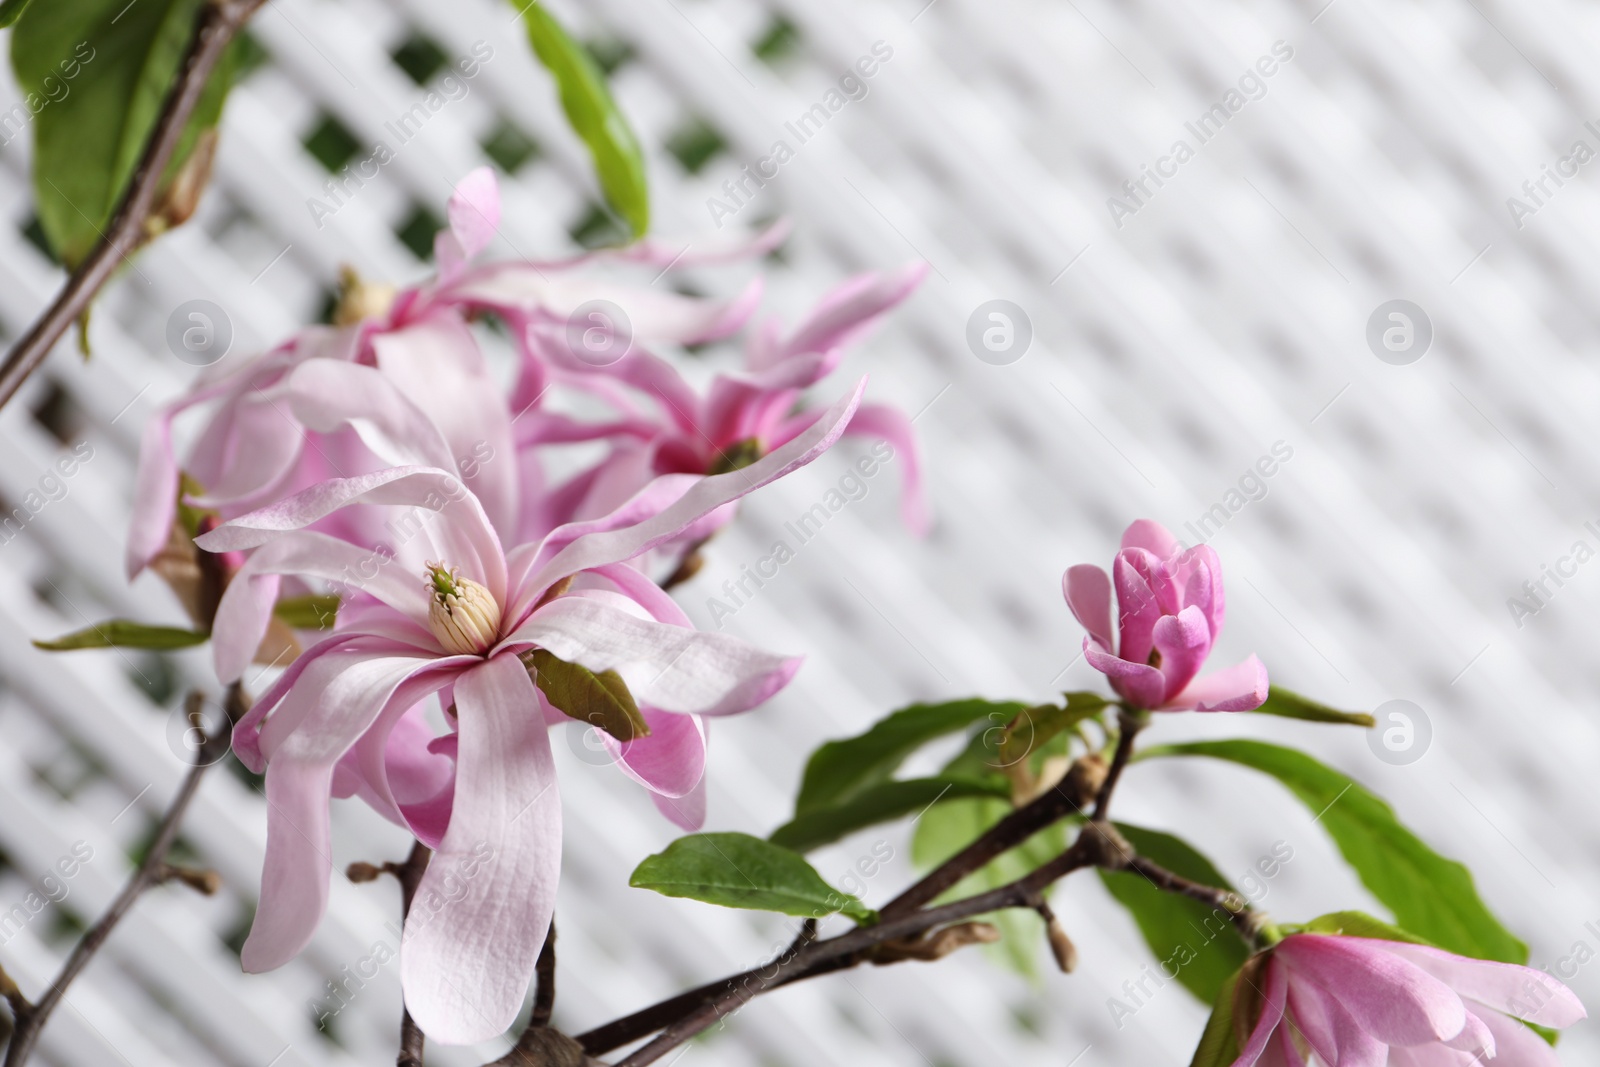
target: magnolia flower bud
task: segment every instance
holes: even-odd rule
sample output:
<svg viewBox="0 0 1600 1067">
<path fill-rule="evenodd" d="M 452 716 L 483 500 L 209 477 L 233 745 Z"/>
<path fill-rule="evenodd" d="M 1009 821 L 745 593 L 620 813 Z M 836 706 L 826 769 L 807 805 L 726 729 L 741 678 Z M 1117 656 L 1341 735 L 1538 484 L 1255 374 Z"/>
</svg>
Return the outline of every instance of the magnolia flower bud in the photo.
<svg viewBox="0 0 1600 1067">
<path fill-rule="evenodd" d="M 429 605 L 429 624 L 434 635 L 448 653 L 476 656 L 485 652 L 498 640 L 502 610 L 486 587 L 474 581 L 458 577 L 453 569 L 430 563 L 428 567 L 428 583 L 431 594 Z"/>
</svg>

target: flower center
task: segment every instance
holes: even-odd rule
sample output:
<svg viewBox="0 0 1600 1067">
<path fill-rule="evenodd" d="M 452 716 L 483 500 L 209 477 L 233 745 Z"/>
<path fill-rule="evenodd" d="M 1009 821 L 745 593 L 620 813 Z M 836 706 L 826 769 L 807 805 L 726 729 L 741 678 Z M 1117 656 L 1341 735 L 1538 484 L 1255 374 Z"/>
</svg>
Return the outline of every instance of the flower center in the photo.
<svg viewBox="0 0 1600 1067">
<path fill-rule="evenodd" d="M 447 651 L 454 654 L 478 655 L 487 651 L 497 640 L 502 617 L 501 608 L 487 588 L 477 582 L 459 577 L 454 569 L 430 562 L 427 566 L 426 580 L 429 593 L 429 623 L 431 631 Z"/>
</svg>

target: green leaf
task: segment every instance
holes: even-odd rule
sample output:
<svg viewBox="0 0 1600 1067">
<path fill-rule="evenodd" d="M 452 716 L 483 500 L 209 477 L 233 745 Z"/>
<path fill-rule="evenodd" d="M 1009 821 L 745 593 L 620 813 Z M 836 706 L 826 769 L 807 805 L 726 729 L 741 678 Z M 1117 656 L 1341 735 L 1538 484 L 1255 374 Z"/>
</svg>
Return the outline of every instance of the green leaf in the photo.
<svg viewBox="0 0 1600 1067">
<path fill-rule="evenodd" d="M 1100 714 L 1110 703 L 1107 699 L 1093 692 L 1064 693 L 1064 705 L 1044 705 L 1023 710 L 1006 728 L 999 741 L 997 754 L 999 762 L 1005 766 L 1013 765 L 1053 738 Z"/>
<path fill-rule="evenodd" d="M 770 835 L 771 842 L 799 852 L 806 852 L 834 841 L 864 827 L 893 820 L 920 811 L 941 800 L 972 796 L 990 796 L 1009 799 L 1010 787 L 1003 781 L 978 780 L 953 776 L 937 776 L 917 779 L 889 781 L 870 786 L 839 805 L 802 811 Z"/>
<path fill-rule="evenodd" d="M 843 805 L 866 790 L 889 780 L 904 760 L 922 746 L 938 738 L 964 729 L 981 720 L 988 719 L 998 731 L 1027 708 L 1019 702 L 991 702 L 978 698 L 933 705 L 918 704 L 896 711 L 858 736 L 825 743 L 814 752 L 807 763 L 796 805 L 797 815 L 810 810 Z"/>
<path fill-rule="evenodd" d="M 524 665 L 528 667 L 535 683 L 552 705 L 569 716 L 603 730 L 623 742 L 650 735 L 650 730 L 624 681 L 615 670 L 593 672 L 580 665 L 563 660 L 543 648 L 521 654 Z"/>
<path fill-rule="evenodd" d="M 1236 1003 L 1235 994 L 1242 975 L 1237 971 L 1224 981 L 1215 998 L 1213 1009 L 1189 1067 L 1229 1067 L 1238 1059 L 1240 1052 L 1237 1026 L 1235 1022 Z"/>
<path fill-rule="evenodd" d="M 693 899 L 725 907 L 778 912 L 786 915 L 817 918 L 840 912 L 862 924 L 876 922 L 876 913 L 856 897 L 831 887 L 800 854 L 747 834 L 723 832 L 690 835 L 673 841 L 663 852 L 647 857 L 630 876 L 630 886 L 649 889 L 667 896 Z"/>
<path fill-rule="evenodd" d="M 522 15 L 533 51 L 555 80 L 568 122 L 590 151 L 602 191 L 611 207 L 626 220 L 635 238 L 642 236 L 649 227 L 649 201 L 643 154 L 634 133 L 611 96 L 602 72 L 588 51 L 575 41 L 539 2 L 524 7 Z"/>
<path fill-rule="evenodd" d="M 1371 728 L 1377 723 L 1371 714 L 1340 711 L 1277 686 L 1270 686 L 1267 701 L 1253 711 L 1257 713 L 1316 722 L 1354 725 Z"/>
<path fill-rule="evenodd" d="M 33 644 L 38 648 L 49 651 L 64 651 L 95 648 L 126 647 L 157 650 L 170 650 L 190 647 L 204 643 L 209 637 L 208 633 L 186 629 L 148 625 L 121 619 L 112 619 L 49 641 L 34 640 Z"/>
<path fill-rule="evenodd" d="M 1394 941 L 1426 945 L 1432 945 L 1428 940 L 1358 911 L 1338 911 L 1321 916 L 1304 925 L 1305 932 Z"/>
<path fill-rule="evenodd" d="M 1449 951 L 1476 958 L 1522 964 L 1528 959 L 1527 946 L 1508 931 L 1481 901 L 1468 868 L 1435 852 L 1402 824 L 1388 804 L 1347 776 L 1296 750 L 1258 741 L 1229 740 L 1160 746 L 1144 750 L 1141 757 L 1205 756 L 1234 762 L 1274 776 L 1314 813 L 1367 889 L 1393 913 L 1399 926 Z"/>
<path fill-rule="evenodd" d="M 1137 872 L 1101 870 L 1100 878 L 1108 890 L 1131 914 L 1165 975 L 1173 976 L 1203 1002 L 1214 1002 L 1230 976 L 1236 973 L 1251 953 L 1226 912 L 1195 899 L 1161 890 Z M 1232 886 L 1206 857 L 1180 839 L 1166 833 L 1118 823 L 1118 827 L 1140 855 L 1181 876 L 1204 885 L 1231 890 Z"/>
<path fill-rule="evenodd" d="M 912 859 L 920 869 L 929 869 L 944 862 L 971 843 L 1014 810 L 1009 801 L 985 797 L 941 801 L 926 812 L 918 822 L 912 841 Z M 1012 882 L 1059 855 L 1067 846 L 1065 822 L 1051 825 L 971 874 L 941 897 L 941 902 L 965 898 Z M 1037 952 L 1045 937 L 1042 921 L 1032 911 L 1009 909 L 982 917 L 1002 930 L 1002 942 L 993 948 L 1004 962 L 1019 972 L 1029 976 L 1037 974 Z"/>
<path fill-rule="evenodd" d="M 286 624 L 296 629 L 316 630 L 333 628 L 342 599 L 337 594 L 313 595 L 282 598 L 277 601 L 274 607 L 274 615 Z"/>
<path fill-rule="evenodd" d="M 16 23 L 21 17 L 32 0 L 3 0 L 0 4 L 0 28 L 9 27 Z"/>
<path fill-rule="evenodd" d="M 168 91 L 175 81 L 204 0 L 78 0 L 58 2 L 32 5 L 13 32 L 11 56 L 16 77 L 34 115 L 34 188 L 40 223 L 53 249 L 70 269 L 82 261 L 101 238 L 153 131 Z M 215 126 L 232 76 L 232 47 L 207 84 L 163 179 L 169 182 L 188 159 L 203 132 Z"/>
</svg>

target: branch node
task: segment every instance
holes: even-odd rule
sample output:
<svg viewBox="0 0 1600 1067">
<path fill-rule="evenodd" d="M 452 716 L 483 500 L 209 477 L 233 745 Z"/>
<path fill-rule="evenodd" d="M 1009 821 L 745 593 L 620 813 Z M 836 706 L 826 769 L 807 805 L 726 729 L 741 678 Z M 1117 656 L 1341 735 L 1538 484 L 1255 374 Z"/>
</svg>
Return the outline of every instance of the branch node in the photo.
<svg viewBox="0 0 1600 1067">
<path fill-rule="evenodd" d="M 1103 821 L 1092 821 L 1086 824 L 1075 845 L 1081 846 L 1086 857 L 1093 866 L 1108 870 L 1122 870 L 1128 868 L 1136 858 L 1136 850 L 1111 823 Z"/>
<path fill-rule="evenodd" d="M 157 870 L 155 880 L 159 883 L 177 881 L 206 896 L 213 896 L 222 889 L 223 881 L 221 875 L 215 870 L 163 863 Z"/>
</svg>

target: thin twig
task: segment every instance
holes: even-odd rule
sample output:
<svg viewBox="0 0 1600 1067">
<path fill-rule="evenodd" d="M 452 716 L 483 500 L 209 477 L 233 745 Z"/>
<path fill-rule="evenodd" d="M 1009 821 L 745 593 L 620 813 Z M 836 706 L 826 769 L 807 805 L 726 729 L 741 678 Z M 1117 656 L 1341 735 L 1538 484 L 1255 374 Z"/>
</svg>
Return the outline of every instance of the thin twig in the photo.
<svg viewBox="0 0 1600 1067">
<path fill-rule="evenodd" d="M 553 1014 L 556 994 L 556 930 L 553 917 L 547 935 L 536 964 L 536 990 L 529 1022 L 529 1027 L 547 1027 Z"/>
<path fill-rule="evenodd" d="M 119 266 L 145 239 L 147 221 L 151 218 L 169 164 L 213 70 L 240 29 L 265 0 L 210 0 L 201 7 L 178 77 L 165 98 L 159 118 L 122 199 L 102 239 L 70 277 L 56 299 L 12 349 L 0 367 L 0 407 L 9 402 L 30 374 L 43 362 L 63 334 L 82 315 Z"/>
<path fill-rule="evenodd" d="M 408 917 L 414 896 L 431 858 L 431 850 L 417 840 L 405 861 L 401 864 L 385 863 L 382 870 L 394 875 L 401 885 L 402 895 L 402 918 Z M 402 1004 L 401 1033 L 397 1067 L 423 1067 L 424 1035 L 411 1016 L 408 1009 Z"/>
<path fill-rule="evenodd" d="M 1149 712 L 1131 711 L 1125 707 L 1119 711 L 1118 721 L 1119 729 L 1117 745 L 1106 777 L 1096 800 L 1093 819 L 1104 822 L 1108 816 L 1110 802 L 1122 774 L 1132 757 L 1136 736 L 1149 722 Z"/>
<path fill-rule="evenodd" d="M 15 1027 L 6 1053 L 5 1067 L 22 1067 L 31 1055 L 49 1018 L 65 996 L 68 987 L 87 966 L 145 890 L 164 881 L 171 868 L 165 861 L 179 834 L 181 824 L 207 770 L 227 754 L 233 724 L 249 707 L 238 682 L 229 688 L 225 704 L 229 719 L 197 749 L 195 760 L 163 816 L 145 858 L 113 902 L 77 944 L 50 988 L 36 1003 L 29 1003 L 19 992 L 6 998 L 11 1001 Z"/>
</svg>

